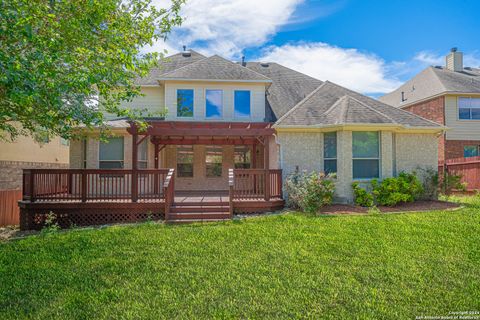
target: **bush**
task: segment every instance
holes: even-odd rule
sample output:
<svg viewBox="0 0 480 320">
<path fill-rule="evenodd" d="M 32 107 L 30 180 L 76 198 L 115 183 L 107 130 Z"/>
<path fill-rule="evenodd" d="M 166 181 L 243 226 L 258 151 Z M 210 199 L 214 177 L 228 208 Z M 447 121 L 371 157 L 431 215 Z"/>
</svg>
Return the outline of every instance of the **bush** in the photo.
<svg viewBox="0 0 480 320">
<path fill-rule="evenodd" d="M 444 184 L 445 194 L 448 194 L 447 195 L 452 193 L 452 191 L 466 191 L 466 187 L 467 187 L 466 183 L 462 183 L 461 181 L 462 177 L 461 175 L 455 175 L 447 173 L 444 177 Z"/>
<path fill-rule="evenodd" d="M 371 181 L 372 192 L 370 193 L 365 189 L 360 187 L 356 182 L 352 184 L 356 204 L 365 207 L 371 207 L 377 204 L 385 206 L 393 206 L 401 202 L 412 202 L 422 197 L 424 193 L 424 189 L 422 184 L 415 173 L 409 173 L 401 172 L 398 177 L 386 178 L 380 182 L 376 179 Z"/>
<path fill-rule="evenodd" d="M 334 182 L 331 175 L 326 176 L 322 173 L 313 172 L 309 173 L 303 172 L 301 173 L 297 172 L 287 177 L 285 184 L 285 190 L 288 196 L 287 199 L 287 205 L 290 207 L 311 213 L 316 213 L 321 207 L 332 203 L 335 189 Z"/>
<path fill-rule="evenodd" d="M 418 176 L 422 183 L 423 189 L 423 193 L 420 199 L 429 200 L 437 200 L 440 186 L 439 181 L 439 176 L 437 171 L 431 168 L 423 168 L 419 167 L 414 171 L 418 172 Z"/>
<path fill-rule="evenodd" d="M 355 204 L 356 204 L 363 207 L 370 207 L 374 206 L 374 199 L 372 194 L 367 192 L 364 188 L 360 187 L 358 183 L 354 182 L 352 186 L 354 193 L 354 198 Z"/>
</svg>

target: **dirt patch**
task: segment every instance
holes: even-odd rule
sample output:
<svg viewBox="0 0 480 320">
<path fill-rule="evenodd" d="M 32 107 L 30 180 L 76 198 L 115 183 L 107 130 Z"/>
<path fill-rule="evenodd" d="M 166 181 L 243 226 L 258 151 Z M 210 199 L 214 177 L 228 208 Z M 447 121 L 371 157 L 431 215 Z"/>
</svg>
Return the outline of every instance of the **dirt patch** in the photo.
<svg viewBox="0 0 480 320">
<path fill-rule="evenodd" d="M 404 212 L 421 211 L 444 210 L 457 208 L 461 205 L 455 203 L 443 201 L 417 201 L 412 203 L 405 203 L 392 207 L 379 206 L 378 209 L 382 212 L 386 213 L 391 212 Z M 351 205 L 334 204 L 327 206 L 323 207 L 320 211 L 321 214 L 350 214 L 367 213 L 369 209 L 363 207 Z"/>
</svg>

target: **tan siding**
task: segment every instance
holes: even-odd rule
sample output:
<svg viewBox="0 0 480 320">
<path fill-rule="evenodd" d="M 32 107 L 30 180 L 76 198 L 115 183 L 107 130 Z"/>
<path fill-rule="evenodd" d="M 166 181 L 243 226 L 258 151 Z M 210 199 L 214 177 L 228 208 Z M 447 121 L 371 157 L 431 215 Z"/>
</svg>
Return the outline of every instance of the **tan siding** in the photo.
<svg viewBox="0 0 480 320">
<path fill-rule="evenodd" d="M 148 109 L 148 112 L 153 113 L 158 113 L 163 111 L 165 107 L 164 89 L 163 86 L 158 86 L 154 87 L 142 87 L 141 91 L 144 96 L 137 97 L 130 102 L 123 102 L 121 105 L 122 108 L 127 108 L 140 110 L 143 109 Z"/>
<path fill-rule="evenodd" d="M 265 88 L 264 84 L 229 83 L 230 84 L 219 83 L 183 82 L 167 82 L 165 85 L 165 100 L 168 111 L 167 119 L 172 120 L 184 120 L 207 121 L 251 121 L 260 122 L 264 121 L 265 115 Z M 218 89 L 223 90 L 223 117 L 220 119 L 207 119 L 205 116 L 205 89 Z M 194 89 L 194 117 L 190 118 L 176 117 L 176 89 Z M 234 118 L 234 98 L 233 94 L 234 90 L 251 90 L 251 118 Z"/>
<path fill-rule="evenodd" d="M 446 126 L 451 129 L 446 133 L 447 140 L 480 140 L 480 120 L 458 120 L 458 107 L 457 100 L 458 96 L 449 95 L 445 97 L 445 108 Z"/>
<path fill-rule="evenodd" d="M 39 144 L 29 137 L 20 136 L 13 142 L 0 141 L 0 160 L 7 161 L 18 161 L 29 162 L 46 163 L 69 164 L 69 146 L 63 145 L 58 137 L 53 138 L 49 143 Z"/>
</svg>

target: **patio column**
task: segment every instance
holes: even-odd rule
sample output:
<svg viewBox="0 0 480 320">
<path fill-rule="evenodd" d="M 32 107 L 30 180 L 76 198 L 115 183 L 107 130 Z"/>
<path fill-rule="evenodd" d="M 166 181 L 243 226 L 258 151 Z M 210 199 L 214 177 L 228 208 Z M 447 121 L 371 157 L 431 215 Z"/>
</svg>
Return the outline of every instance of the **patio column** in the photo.
<svg viewBox="0 0 480 320">
<path fill-rule="evenodd" d="M 136 125 L 132 121 L 131 125 L 132 143 L 132 165 L 131 188 L 131 201 L 133 202 L 137 202 L 138 198 L 138 181 L 137 177 L 138 163 L 138 131 Z"/>
<path fill-rule="evenodd" d="M 256 169 L 257 165 L 257 145 L 255 142 L 252 147 L 252 169 Z"/>
<path fill-rule="evenodd" d="M 159 168 L 159 145 L 160 144 L 156 143 L 154 145 L 154 168 L 157 169 Z"/>
<path fill-rule="evenodd" d="M 265 192 L 265 201 L 269 201 L 270 199 L 270 189 L 269 168 L 269 136 L 264 136 L 263 141 L 264 139 L 264 172 Z"/>
</svg>

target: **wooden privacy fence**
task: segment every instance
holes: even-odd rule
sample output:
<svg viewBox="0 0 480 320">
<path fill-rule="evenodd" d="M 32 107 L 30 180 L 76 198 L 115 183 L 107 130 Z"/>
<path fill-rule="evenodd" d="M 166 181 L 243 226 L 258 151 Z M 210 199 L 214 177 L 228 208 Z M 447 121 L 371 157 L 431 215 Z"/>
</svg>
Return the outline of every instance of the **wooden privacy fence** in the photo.
<svg viewBox="0 0 480 320">
<path fill-rule="evenodd" d="M 439 171 L 440 175 L 442 175 L 444 168 L 448 174 L 453 175 L 458 175 L 462 177 L 461 182 L 467 184 L 467 190 L 480 190 L 480 156 L 476 156 L 478 157 L 460 158 L 450 159 L 444 162 L 443 161 L 439 163 Z"/>
<path fill-rule="evenodd" d="M 20 212 L 18 205 L 18 201 L 22 198 L 22 190 L 0 190 L 0 226 L 14 225 L 18 225 L 20 220 L 19 216 Z"/>
</svg>

